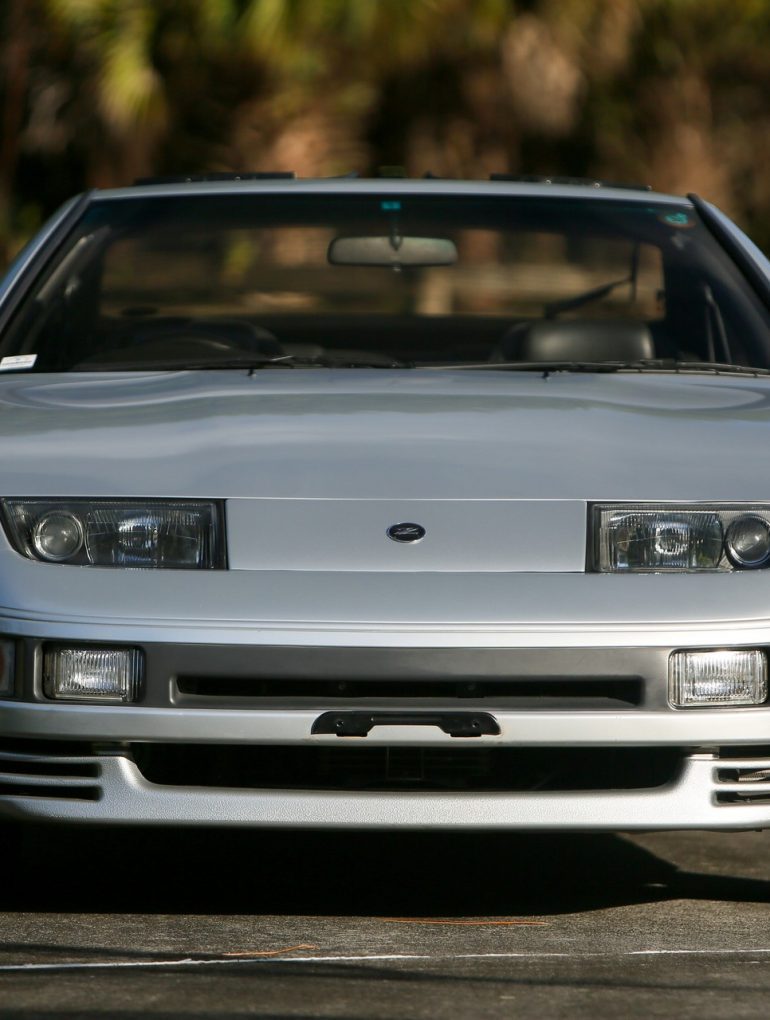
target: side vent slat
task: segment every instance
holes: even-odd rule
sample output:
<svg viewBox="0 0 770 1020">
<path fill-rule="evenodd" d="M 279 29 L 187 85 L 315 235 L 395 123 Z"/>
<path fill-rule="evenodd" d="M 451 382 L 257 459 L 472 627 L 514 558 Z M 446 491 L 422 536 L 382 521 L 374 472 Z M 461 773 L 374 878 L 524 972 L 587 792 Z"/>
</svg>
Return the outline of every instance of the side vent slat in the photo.
<svg viewBox="0 0 770 1020">
<path fill-rule="evenodd" d="M 40 786 L 25 782 L 6 783 L 0 779 L 0 797 L 32 798 L 85 801 L 98 801 L 101 797 L 100 787 L 92 786 L 75 787 L 69 786 Z"/>
<path fill-rule="evenodd" d="M 744 804 L 762 805 L 770 803 L 770 759 L 728 759 L 729 767 L 723 757 L 719 767 L 715 768 L 714 775 L 716 785 L 715 798 L 717 805 Z"/>
<path fill-rule="evenodd" d="M 4 798 L 31 798 L 85 801 L 97 801 L 103 796 L 98 781 L 101 774 L 101 768 L 97 761 L 82 752 L 91 750 L 89 745 L 60 745 L 53 741 L 43 746 L 52 753 L 43 753 L 40 745 L 16 740 L 11 740 L 0 743 L 0 796 Z"/>
<path fill-rule="evenodd" d="M 0 754 L 0 775 L 7 776 L 13 775 L 42 777 L 69 778 L 82 778 L 89 779 L 98 778 L 100 773 L 99 766 L 95 763 L 84 760 L 80 761 L 57 761 L 53 759 L 45 760 L 30 758 L 24 760 L 14 759 L 8 759 Z"/>
</svg>

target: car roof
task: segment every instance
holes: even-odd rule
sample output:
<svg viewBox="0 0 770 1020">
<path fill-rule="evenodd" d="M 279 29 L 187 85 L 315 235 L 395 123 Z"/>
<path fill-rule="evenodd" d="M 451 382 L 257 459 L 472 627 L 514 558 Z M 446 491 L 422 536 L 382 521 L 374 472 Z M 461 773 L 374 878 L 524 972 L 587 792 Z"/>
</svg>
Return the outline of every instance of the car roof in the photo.
<svg viewBox="0 0 770 1020">
<path fill-rule="evenodd" d="M 559 178 L 538 180 L 507 179 L 481 180 L 416 179 L 401 177 L 361 178 L 344 177 L 332 178 L 299 178 L 277 175 L 234 175 L 223 178 L 206 179 L 197 177 L 149 180 L 126 187 L 91 192 L 92 201 L 134 199 L 146 197 L 169 197 L 187 195 L 280 194 L 324 194 L 328 195 L 361 194 L 432 195 L 466 197 L 516 197 L 622 201 L 626 203 L 650 203 L 692 206 L 687 198 L 654 192 L 640 186 L 629 186 L 590 181 L 583 183 L 563 183 Z"/>
</svg>

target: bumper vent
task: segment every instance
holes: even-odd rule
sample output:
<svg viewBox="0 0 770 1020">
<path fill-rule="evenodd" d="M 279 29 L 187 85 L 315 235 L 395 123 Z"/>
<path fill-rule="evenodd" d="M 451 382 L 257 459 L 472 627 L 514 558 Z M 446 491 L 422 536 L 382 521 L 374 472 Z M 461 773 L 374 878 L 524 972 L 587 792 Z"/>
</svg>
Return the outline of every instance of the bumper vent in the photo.
<svg viewBox="0 0 770 1020">
<path fill-rule="evenodd" d="M 433 705 L 440 701 L 447 706 L 497 708 L 616 710 L 640 706 L 643 700 L 643 682 L 633 678 L 586 679 L 490 680 L 427 680 L 331 679 L 179 676 L 176 681 L 175 701 L 186 707 L 316 707 L 322 704 L 359 706 L 397 704 L 402 708 Z"/>
<path fill-rule="evenodd" d="M 741 804 L 770 804 L 770 748 L 746 748 L 742 750 L 734 748 L 722 749 L 718 766 L 715 770 L 716 791 L 715 800 L 718 805 Z"/>
<path fill-rule="evenodd" d="M 37 750 L 23 742 L 2 742 L 0 746 L 0 797 L 11 797 L 94 801 L 100 799 L 101 793 L 99 784 L 100 768 L 88 755 L 89 747 L 69 746 L 64 754 L 59 752 L 63 749 L 54 742 L 43 744 L 44 750 Z"/>
<path fill-rule="evenodd" d="M 446 791 L 540 791 L 625 790 L 655 788 L 675 780 L 682 766 L 681 752 L 670 748 L 535 748 L 375 746 L 236 746 L 148 743 L 131 745 L 134 759 L 143 777 L 153 784 L 192 787 L 227 787 L 232 789 Z"/>
</svg>

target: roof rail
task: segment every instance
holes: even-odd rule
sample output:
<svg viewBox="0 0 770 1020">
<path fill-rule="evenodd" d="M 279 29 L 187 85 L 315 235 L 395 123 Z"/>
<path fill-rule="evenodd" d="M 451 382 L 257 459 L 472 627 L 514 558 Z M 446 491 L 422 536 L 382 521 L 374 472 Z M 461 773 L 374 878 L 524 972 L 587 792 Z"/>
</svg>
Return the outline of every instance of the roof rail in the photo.
<svg viewBox="0 0 770 1020">
<path fill-rule="evenodd" d="M 591 178 L 549 175 L 524 175 L 501 173 L 493 173 L 488 177 L 492 181 L 505 181 L 523 183 L 536 183 L 558 185 L 573 185 L 597 188 L 614 188 L 630 190 L 652 191 L 651 185 L 605 181 Z"/>
<path fill-rule="evenodd" d="M 140 186 L 162 184 L 195 183 L 225 181 L 239 181 L 277 179 L 293 179 L 297 176 L 291 171 L 275 172 L 214 172 L 202 174 L 177 175 L 139 178 L 134 181 L 134 185 Z"/>
</svg>

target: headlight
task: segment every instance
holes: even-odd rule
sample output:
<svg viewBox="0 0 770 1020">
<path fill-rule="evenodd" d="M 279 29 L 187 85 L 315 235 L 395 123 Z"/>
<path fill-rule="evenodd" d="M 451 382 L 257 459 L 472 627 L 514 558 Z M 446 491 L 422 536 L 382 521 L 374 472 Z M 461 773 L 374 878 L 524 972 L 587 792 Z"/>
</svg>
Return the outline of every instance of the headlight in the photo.
<svg viewBox="0 0 770 1020">
<path fill-rule="evenodd" d="M 643 505 L 595 505 L 590 509 L 589 568 L 599 572 L 726 571 L 770 567 L 770 508 L 742 505 L 686 506 Z"/>
<path fill-rule="evenodd" d="M 725 550 L 728 557 L 735 566 L 745 568 L 764 567 L 770 559 L 770 523 L 759 516 L 744 515 L 735 519 L 727 529 L 725 537 Z"/>
<path fill-rule="evenodd" d="M 43 514 L 36 522 L 31 533 L 31 542 L 39 558 L 49 561 L 64 561 L 72 558 L 82 549 L 84 539 L 83 528 L 79 518 L 71 513 L 54 511 Z"/>
<path fill-rule="evenodd" d="M 58 501 L 35 499 L 8 499 L 2 501 L 3 518 L 11 540 L 16 549 L 33 560 L 87 566 L 189 569 L 209 569 L 224 567 L 224 542 L 220 508 L 217 503 L 208 501 L 125 501 L 76 499 Z"/>
</svg>

